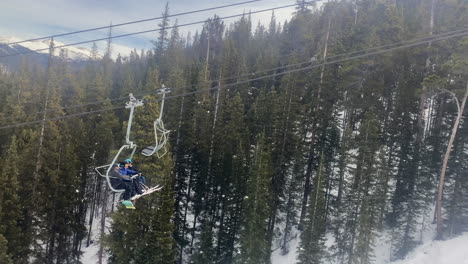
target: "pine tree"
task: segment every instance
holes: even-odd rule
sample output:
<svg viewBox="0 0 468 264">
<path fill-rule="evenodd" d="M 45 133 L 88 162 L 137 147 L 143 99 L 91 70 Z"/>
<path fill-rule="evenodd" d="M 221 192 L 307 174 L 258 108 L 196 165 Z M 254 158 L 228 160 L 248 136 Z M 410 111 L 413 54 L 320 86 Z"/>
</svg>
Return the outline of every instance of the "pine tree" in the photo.
<svg viewBox="0 0 468 264">
<path fill-rule="evenodd" d="M 21 217 L 21 204 L 19 198 L 19 182 L 18 180 L 20 163 L 19 154 L 17 150 L 17 143 L 16 136 L 12 136 L 9 146 L 5 154 L 6 157 L 3 163 L 2 169 L 0 173 L 0 192 L 2 196 L 0 204 L 1 211 L 0 216 L 0 220 L 3 231 L 0 232 L 8 242 L 7 251 L 8 255 L 15 259 L 19 257 L 19 250 L 21 249 L 20 240 L 20 230 L 17 224 L 18 221 Z"/>
<path fill-rule="evenodd" d="M 1 233 L 0 236 L 0 262 L 6 264 L 11 264 L 13 263 L 11 259 L 7 253 L 7 241 Z"/>
<path fill-rule="evenodd" d="M 379 129 L 379 124 L 374 113 L 369 110 L 365 115 L 358 139 L 357 140 L 358 151 L 356 168 L 352 185 L 351 199 L 355 199 L 352 203 L 356 204 L 353 218 L 355 222 L 351 224 L 352 228 L 350 231 L 352 235 L 349 251 L 349 259 L 348 263 L 371 263 L 372 259 L 372 249 L 378 214 L 375 207 L 374 190 L 375 186 L 374 182 L 378 179 L 376 175 L 377 168 L 379 163 L 376 158 L 376 154 L 379 149 L 379 143 L 378 139 Z"/>
<path fill-rule="evenodd" d="M 194 264 L 198 264 L 207 263 L 207 264 L 216 263 L 215 260 L 216 251 L 215 250 L 213 240 L 214 234 L 212 229 L 210 225 L 207 221 L 203 221 L 201 225 L 201 232 L 199 242 L 195 246 L 194 252 L 192 256 L 191 255 L 191 260 Z"/>
<path fill-rule="evenodd" d="M 244 227 L 241 233 L 241 246 L 239 254 L 237 255 L 238 263 L 270 263 L 270 247 L 267 238 L 267 227 L 266 222 L 268 218 L 272 199 L 271 194 L 271 179 L 273 172 L 272 165 L 271 154 L 264 136 L 259 138 L 257 145 L 255 149 L 254 163 L 247 182 L 247 195 L 244 202 Z"/>
<path fill-rule="evenodd" d="M 42 150 L 39 156 L 40 165 L 38 173 L 39 177 L 37 187 L 37 191 L 42 194 L 39 198 L 43 206 L 38 208 L 38 225 L 40 229 L 38 233 L 38 237 L 46 245 L 38 245 L 35 254 L 39 260 L 52 260 L 57 258 L 57 239 L 59 235 L 59 222 L 58 218 L 62 216 L 58 212 L 57 208 L 59 201 L 59 184 L 63 158 L 62 153 L 63 149 L 61 132 L 61 128 L 60 124 L 50 121 L 46 121 Z M 49 91 L 48 98 L 48 109 L 56 109 L 60 107 L 59 87 L 60 77 L 57 73 L 56 68 L 52 67 L 48 74 L 48 87 Z M 59 110 L 52 115 L 58 116 L 62 114 Z M 41 246 L 45 246 L 45 250 L 40 249 Z"/>
<path fill-rule="evenodd" d="M 0 262 L 74 263 L 79 261 L 85 225 L 95 226 L 95 216 L 102 213 L 101 230 L 89 230 L 84 244 L 90 246 L 95 232 L 106 233 L 106 215 L 114 217 L 111 232 L 103 241 L 100 252 L 102 263 L 107 249 L 112 263 L 270 263 L 272 252 L 288 253 L 294 240 L 300 240 L 299 263 L 372 263 L 374 243 L 382 233 L 391 235 L 391 260 L 401 258 L 422 241 L 432 220 L 432 202 L 457 111 L 454 95 L 462 99 L 466 86 L 466 39 L 455 38 L 352 60 L 285 74 L 289 70 L 339 58 L 344 54 L 456 29 L 466 24 L 467 10 L 461 1 L 385 1 L 361 0 L 348 2 L 332 1 L 316 8 L 301 0 L 291 19 L 280 24 L 273 13 L 269 24 L 253 25 L 249 13 L 228 25 L 216 16 L 206 21 L 201 31 L 183 37 L 177 27 L 169 31 L 168 4 L 152 51 L 135 50 L 111 60 L 111 41 L 103 60 L 95 58 L 78 64 L 68 62 L 66 50 L 50 57 L 49 68 L 24 58 L 17 70 L 0 71 L 0 126 L 45 119 L 41 125 L 0 130 L 1 161 L 0 179 Z M 166 102 L 163 119 L 171 134 L 168 154 L 162 160 L 138 155 L 139 148 L 154 144 L 153 123 L 159 114 L 159 95 L 145 98 L 145 107 L 136 110 L 131 139 L 139 146 L 135 156 L 136 166 L 146 174 L 150 185 L 164 183 L 163 191 L 138 199 L 136 212 L 113 206 L 106 209 L 107 200 L 120 198 L 106 191 L 105 178 L 94 176 L 94 167 L 106 164 L 124 137 L 128 111 L 120 109 L 54 121 L 47 120 L 65 115 L 123 106 L 123 102 L 109 98 L 127 97 L 129 93 L 153 93 L 163 84 L 174 89 Z M 445 238 L 455 236 L 467 230 L 468 204 L 466 170 L 467 119 L 462 117 L 446 167 L 442 201 Z M 333 232 L 335 241 L 330 249 L 324 243 Z M 98 56 L 95 46 L 92 57 Z"/>
<path fill-rule="evenodd" d="M 156 64 L 160 65 L 160 61 L 167 47 L 168 40 L 169 40 L 168 36 L 168 32 L 167 29 L 169 25 L 169 2 L 167 2 L 165 6 L 165 10 L 162 14 L 163 19 L 161 21 L 158 25 L 159 29 L 160 28 L 159 32 L 159 36 L 156 42 L 154 42 L 155 48 L 154 47 L 155 53 Z"/>
<path fill-rule="evenodd" d="M 314 180 L 314 189 L 310 198 L 308 214 L 305 223 L 305 227 L 303 232 L 301 235 L 301 241 L 299 247 L 298 263 L 303 264 L 321 263 L 325 256 L 324 245 L 324 238 L 326 227 L 326 189 L 325 189 L 327 180 L 326 177 L 325 165 L 324 163 L 325 159 L 322 151 L 319 169 Z"/>
<path fill-rule="evenodd" d="M 234 97 L 219 104 L 220 111 L 217 114 L 219 124 L 212 126 L 214 136 L 213 152 L 213 167 L 211 175 L 214 186 L 214 194 L 211 202 L 213 210 L 211 216 L 213 216 L 211 221 L 214 227 L 218 229 L 216 249 L 217 262 L 231 262 L 233 257 L 236 242 L 241 220 L 242 204 L 243 198 L 246 193 L 246 184 L 248 173 L 246 168 L 247 158 L 247 147 L 249 144 L 248 136 L 249 132 L 245 127 L 244 110 L 244 103 L 238 93 Z M 218 90 L 222 94 L 225 90 Z"/>
</svg>

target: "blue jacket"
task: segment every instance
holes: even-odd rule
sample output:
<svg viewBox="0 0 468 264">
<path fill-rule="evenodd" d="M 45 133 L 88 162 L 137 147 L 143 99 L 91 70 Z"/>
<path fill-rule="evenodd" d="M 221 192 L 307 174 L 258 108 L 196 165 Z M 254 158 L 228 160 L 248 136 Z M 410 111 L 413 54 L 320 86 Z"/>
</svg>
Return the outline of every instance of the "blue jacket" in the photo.
<svg viewBox="0 0 468 264">
<path fill-rule="evenodd" d="M 120 168 L 119 171 L 122 175 L 127 175 L 132 176 L 138 174 L 139 172 L 135 170 L 131 170 L 133 169 L 122 167 L 124 168 Z"/>
</svg>

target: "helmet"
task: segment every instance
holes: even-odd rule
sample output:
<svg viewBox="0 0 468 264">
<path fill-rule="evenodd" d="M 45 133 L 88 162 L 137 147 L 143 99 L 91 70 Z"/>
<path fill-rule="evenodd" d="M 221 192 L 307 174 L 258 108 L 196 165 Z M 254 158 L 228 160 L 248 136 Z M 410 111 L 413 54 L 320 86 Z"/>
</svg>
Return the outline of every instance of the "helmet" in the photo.
<svg viewBox="0 0 468 264">
<path fill-rule="evenodd" d="M 126 158 L 125 163 L 133 163 L 132 159 L 127 159 Z"/>
<path fill-rule="evenodd" d="M 112 168 L 120 167 L 120 165 L 116 163 L 112 165 Z"/>
</svg>

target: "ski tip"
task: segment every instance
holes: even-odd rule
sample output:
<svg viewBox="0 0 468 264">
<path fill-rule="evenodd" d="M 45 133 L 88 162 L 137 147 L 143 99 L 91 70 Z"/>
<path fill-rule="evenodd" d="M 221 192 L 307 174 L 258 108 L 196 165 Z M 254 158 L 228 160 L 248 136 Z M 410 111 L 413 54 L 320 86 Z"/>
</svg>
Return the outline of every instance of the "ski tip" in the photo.
<svg viewBox="0 0 468 264">
<path fill-rule="evenodd" d="M 122 201 L 122 203 L 125 207 L 125 208 L 134 210 L 135 209 L 136 209 L 132 202 L 130 201 Z"/>
<path fill-rule="evenodd" d="M 163 187 L 164 186 L 157 185 L 157 186 L 150 188 L 146 190 L 141 194 L 138 194 L 130 198 L 130 201 L 134 201 L 140 198 L 153 193 L 155 192 L 159 192 Z"/>
</svg>

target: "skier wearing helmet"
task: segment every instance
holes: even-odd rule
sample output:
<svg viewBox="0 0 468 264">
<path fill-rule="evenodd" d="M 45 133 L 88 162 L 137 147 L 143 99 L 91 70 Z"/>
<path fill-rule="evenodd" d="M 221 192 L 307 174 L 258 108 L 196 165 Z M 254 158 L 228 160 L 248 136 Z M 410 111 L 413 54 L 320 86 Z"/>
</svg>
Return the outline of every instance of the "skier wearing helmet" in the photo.
<svg viewBox="0 0 468 264">
<path fill-rule="evenodd" d="M 112 165 L 112 170 L 110 174 L 111 180 L 111 184 L 114 189 L 124 189 L 125 191 L 122 196 L 123 201 L 124 200 L 129 200 L 132 196 L 136 195 L 133 182 L 131 181 L 131 177 L 127 175 L 125 175 L 120 172 L 120 168 L 119 164 L 116 164 Z"/>
<path fill-rule="evenodd" d="M 132 176 L 138 175 L 139 176 L 134 178 L 138 178 L 142 184 L 146 184 L 146 180 L 145 176 L 142 175 L 141 172 L 136 169 L 133 165 L 133 160 L 131 159 L 126 159 L 123 163 L 124 169 L 125 170 L 121 171 L 127 175 Z"/>
</svg>

